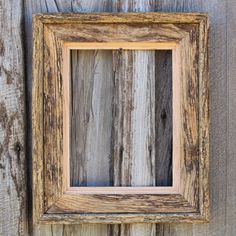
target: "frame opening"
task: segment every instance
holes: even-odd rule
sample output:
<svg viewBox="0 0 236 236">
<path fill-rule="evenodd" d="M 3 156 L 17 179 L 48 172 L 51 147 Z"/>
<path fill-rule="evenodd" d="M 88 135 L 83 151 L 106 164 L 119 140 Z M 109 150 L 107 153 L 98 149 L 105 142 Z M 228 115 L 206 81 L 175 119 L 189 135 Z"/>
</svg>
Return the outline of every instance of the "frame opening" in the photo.
<svg viewBox="0 0 236 236">
<path fill-rule="evenodd" d="M 89 194 L 93 193 L 102 194 L 112 193 L 116 194 L 135 193 L 139 194 L 143 192 L 153 194 L 177 193 L 179 184 L 179 171 L 178 128 L 173 127 L 173 119 L 178 118 L 178 89 L 174 88 L 174 84 L 177 84 L 178 74 L 177 45 L 173 43 L 127 43 L 110 43 L 64 43 L 64 55 L 65 53 L 63 80 L 67 89 L 66 100 L 64 104 L 65 127 L 67 151 L 64 157 L 67 172 L 64 177 L 66 181 L 65 189 L 67 193 Z M 138 172 L 144 170 L 135 170 L 135 161 L 143 161 L 143 166 L 147 173 L 147 179 L 139 179 Z M 129 176 L 123 176 L 120 168 L 129 168 L 135 178 L 129 180 Z M 137 130 L 133 131 L 131 125 L 127 123 L 131 118 L 137 122 Z M 124 147 L 131 140 L 137 147 Z M 140 133 L 140 127 L 144 129 L 144 134 Z M 168 95 L 163 96 L 163 88 Z M 93 87 L 100 88 L 94 92 Z M 143 149 L 140 155 L 140 144 Z M 146 102 L 146 107 L 142 106 Z"/>
</svg>

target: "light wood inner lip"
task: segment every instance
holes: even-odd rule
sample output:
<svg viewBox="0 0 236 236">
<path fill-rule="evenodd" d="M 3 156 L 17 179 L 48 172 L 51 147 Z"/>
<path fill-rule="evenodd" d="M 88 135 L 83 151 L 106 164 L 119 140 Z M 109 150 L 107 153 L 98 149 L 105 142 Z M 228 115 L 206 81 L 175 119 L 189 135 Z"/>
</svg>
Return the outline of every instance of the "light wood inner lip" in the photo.
<svg viewBox="0 0 236 236">
<path fill-rule="evenodd" d="M 179 73 L 181 60 L 180 61 L 179 46 L 176 42 L 63 42 L 63 94 L 64 92 L 63 101 L 63 174 L 63 188 L 65 194 L 81 195 L 82 194 L 176 194 L 180 193 L 180 120 L 180 77 Z M 70 121 L 70 114 L 69 109 L 70 105 L 70 81 L 71 73 L 70 66 L 71 62 L 70 55 L 70 50 L 118 50 L 116 49 L 135 50 L 172 50 L 172 95 L 173 103 L 172 107 L 173 111 L 173 158 L 172 156 L 173 185 L 164 187 L 162 186 L 148 187 L 118 187 L 114 186 L 102 187 L 74 187 L 70 186 L 70 131 L 69 127 Z"/>
<path fill-rule="evenodd" d="M 65 42 L 64 45 L 67 49 L 72 50 L 80 49 L 81 50 L 115 50 L 119 49 L 132 50 L 172 50 L 176 48 L 177 43 L 175 42 L 78 42 Z"/>
</svg>

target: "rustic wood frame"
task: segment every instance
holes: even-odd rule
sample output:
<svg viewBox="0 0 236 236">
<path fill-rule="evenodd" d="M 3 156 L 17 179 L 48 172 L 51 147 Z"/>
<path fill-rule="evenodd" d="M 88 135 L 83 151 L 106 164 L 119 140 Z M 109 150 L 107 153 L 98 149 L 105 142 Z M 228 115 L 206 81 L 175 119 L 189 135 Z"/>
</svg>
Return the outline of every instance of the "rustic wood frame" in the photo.
<svg viewBox="0 0 236 236">
<path fill-rule="evenodd" d="M 95 14 L 35 14 L 33 22 L 33 38 L 34 42 L 33 59 L 33 208 L 34 222 L 57 223 L 118 223 L 151 222 L 206 222 L 209 218 L 209 195 L 208 191 L 209 159 L 209 149 L 208 72 L 208 18 L 206 14 L 200 13 L 107 13 Z M 91 188 L 70 188 L 67 181 L 68 171 L 68 150 L 67 126 L 66 105 L 69 101 L 69 84 L 65 81 L 68 76 L 68 50 L 73 47 L 77 48 L 108 49 L 120 48 L 135 49 L 172 49 L 174 53 L 173 82 L 173 97 L 175 98 L 173 112 L 174 119 L 173 126 L 175 138 L 174 149 L 178 158 L 174 167 L 174 182 L 173 187 L 145 187 L 141 188 L 133 187 L 125 187 Z M 124 34 L 123 29 L 132 28 L 129 35 Z M 100 28 L 104 31 L 98 34 Z M 114 31 L 112 26 L 117 26 Z"/>
</svg>

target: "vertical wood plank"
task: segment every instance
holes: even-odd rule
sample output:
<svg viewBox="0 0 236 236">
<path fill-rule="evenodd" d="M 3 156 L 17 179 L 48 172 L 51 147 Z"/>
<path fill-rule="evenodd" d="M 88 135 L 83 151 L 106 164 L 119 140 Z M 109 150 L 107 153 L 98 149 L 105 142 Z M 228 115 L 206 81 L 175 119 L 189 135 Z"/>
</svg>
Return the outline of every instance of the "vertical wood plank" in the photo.
<svg viewBox="0 0 236 236">
<path fill-rule="evenodd" d="M 230 235 L 233 226 L 232 222 L 235 218 L 233 212 L 236 207 L 226 206 L 226 192 L 229 199 L 233 200 L 234 188 L 230 189 L 230 182 L 228 182 L 228 190 L 226 191 L 226 137 L 227 115 L 226 113 L 227 101 L 226 69 L 226 1 L 205 1 L 163 0 L 150 3 L 150 1 L 117 1 L 118 3 L 107 1 L 53 1 L 49 0 L 45 1 L 39 1 L 25 0 L 27 44 L 27 64 L 30 65 L 31 61 L 29 48 L 30 42 L 30 31 L 31 12 L 34 11 L 38 12 L 47 11 L 47 7 L 51 12 L 60 11 L 101 11 L 110 10 L 112 4 L 117 4 L 117 11 L 127 8 L 132 9 L 135 4 L 137 10 L 146 11 L 150 8 L 163 11 L 209 11 L 211 16 L 211 31 L 210 42 L 211 48 L 210 52 L 211 68 L 211 132 L 211 144 L 212 148 L 211 153 L 211 183 L 212 215 L 211 224 L 202 226 L 168 225 L 160 225 L 157 229 L 157 235 L 191 235 L 193 230 L 193 235 Z M 131 225 L 126 225 L 120 229 L 118 225 L 113 232 L 108 233 L 106 225 L 102 230 L 99 225 L 89 226 L 85 225 L 83 230 L 78 226 L 39 226 L 37 232 L 41 231 L 41 235 L 54 235 L 60 232 L 65 235 L 113 235 L 128 235 Z M 229 147 L 231 158 L 228 159 L 228 181 L 233 176 L 234 161 L 232 161 L 234 149 L 233 140 Z M 233 63 L 229 70 L 230 82 L 228 86 L 231 90 L 229 99 L 232 99 L 234 94 Z M 154 233 L 149 230 L 145 231 L 146 225 L 141 225 L 141 230 L 138 225 L 133 225 L 140 231 L 135 235 L 149 235 Z M 28 81 L 29 89 L 31 84 L 30 76 L 30 66 L 27 66 Z M 232 122 L 234 118 L 233 109 L 230 114 L 228 122 Z M 30 88 L 27 93 L 30 101 Z M 233 129 L 229 137 L 233 136 Z M 231 56 L 234 52 L 228 51 Z M 232 11 L 230 20 L 234 11 L 232 7 Z M 233 99 L 230 106 L 233 107 Z M 225 224 L 226 219 L 227 214 L 227 224 Z M 230 46 L 228 50 L 233 49 Z M 91 227 L 95 227 L 93 231 Z"/>
<path fill-rule="evenodd" d="M 210 86 L 210 125 L 211 123 L 210 131 L 211 162 L 210 179 L 211 201 L 211 219 L 210 224 L 194 226 L 193 229 L 194 235 L 227 235 L 226 230 L 226 205 L 229 204 L 226 197 L 227 189 L 227 158 L 228 154 L 227 145 L 227 136 L 228 128 L 227 119 L 228 99 L 227 97 L 228 91 L 227 73 L 226 75 L 227 67 L 227 33 L 226 29 L 227 17 L 226 1 L 213 1 L 212 0 L 203 2 L 200 10 L 209 12 L 210 18 Z"/>
<path fill-rule="evenodd" d="M 155 75 L 156 79 L 155 84 L 155 112 L 156 116 L 155 121 L 156 130 L 155 128 L 156 137 L 156 141 L 155 145 L 156 151 L 155 165 L 156 185 L 159 186 L 172 186 L 172 138 L 173 134 L 172 127 L 172 51 L 156 51 L 155 60 Z"/>
<path fill-rule="evenodd" d="M 27 65 L 30 65 L 32 64 L 32 43 L 31 45 L 32 37 L 31 33 L 32 17 L 32 13 L 47 12 L 89 12 L 110 11 L 112 5 L 110 0 L 103 1 L 87 0 L 76 1 L 72 0 L 69 1 L 65 0 L 41 0 L 37 1 L 29 0 L 23 0 L 25 9 L 25 21 L 26 45 L 27 49 L 26 54 Z M 110 235 L 109 228 L 107 225 L 99 226 L 101 225 L 86 225 L 82 227 L 79 225 L 72 225 L 74 226 L 66 225 L 67 226 L 59 225 L 37 225 L 31 226 L 31 233 L 34 235 L 45 235 L 49 236 L 56 235 L 59 231 L 61 235 L 84 235 L 82 236 L 91 235 Z M 28 87 L 27 94 L 28 105 L 29 117 L 31 117 L 31 88 L 31 67 L 27 66 L 27 87 Z M 28 140 L 31 140 L 31 135 L 32 131 L 31 126 L 31 122 L 27 122 L 27 128 L 28 132 L 27 136 Z M 28 153 L 31 153 L 31 144 L 29 141 L 27 146 Z M 31 185 L 31 179 L 30 181 L 30 187 Z M 30 223 L 32 221 L 29 219 Z M 31 157 L 28 158 L 31 160 Z"/>
<path fill-rule="evenodd" d="M 0 1 L 0 20 L 1 24 L 0 29 L 0 235 L 27 235 L 27 223 L 26 176 L 25 139 L 25 115 L 24 76 L 24 61 L 22 25 L 23 9 L 23 5 L 22 1 Z"/>
<path fill-rule="evenodd" d="M 71 149 L 70 167 L 71 171 L 71 186 L 107 186 L 111 185 L 110 170 L 110 166 L 112 155 L 111 151 L 112 111 L 113 84 L 112 73 L 112 55 L 111 51 L 103 50 L 72 50 L 72 65 L 71 99 L 72 106 L 71 117 L 71 140 L 72 144 Z"/>
<path fill-rule="evenodd" d="M 117 186 L 155 186 L 155 64 L 151 63 L 154 61 L 155 53 L 154 51 L 141 51 L 137 52 L 128 50 L 122 52 L 118 51 L 114 52 L 113 63 L 115 82 L 114 102 L 115 130 L 114 144 L 115 148 L 114 155 L 114 184 Z M 148 61 L 147 65 L 143 64 Z"/>
<path fill-rule="evenodd" d="M 155 224 L 135 224 L 129 225 L 131 224 L 127 225 L 122 225 L 112 226 L 112 233 L 113 233 L 120 236 L 121 235 L 155 235 Z M 153 2 L 155 1 L 129 1 L 123 0 L 125 1 L 113 1 L 112 4 L 112 10 L 116 12 L 129 11 L 149 11 L 153 10 Z M 147 69 L 148 65 L 154 65 L 155 63 L 155 56 L 151 55 L 153 56 L 152 62 L 150 56 L 149 54 L 148 56 L 148 52 L 134 52 L 133 55 L 135 58 L 142 61 L 142 63 L 141 67 L 139 67 L 141 74 L 145 75 L 145 70 Z M 151 169 L 153 170 L 149 176 L 148 175 L 149 180 L 151 180 L 153 185 L 155 182 L 155 163 L 154 163 L 152 158 L 149 160 L 152 166 Z M 139 177 L 135 178 L 136 173 L 132 173 L 134 174 L 133 179 L 131 183 L 136 184 L 140 184 L 140 178 L 146 178 L 144 170 L 142 168 L 142 171 L 138 173 L 140 174 Z M 136 161 L 134 161 L 134 162 L 136 166 L 137 170 L 140 170 L 141 166 L 137 166 L 143 164 Z M 133 66 L 137 68 L 137 64 L 133 62 Z M 155 150 L 152 150 L 153 154 L 152 155 L 154 154 Z M 148 182 L 144 183 L 148 185 Z M 155 94 L 152 95 L 155 96 Z M 146 181 L 148 181 L 147 178 Z"/>
<path fill-rule="evenodd" d="M 236 1 L 228 0 L 227 3 L 227 71 L 228 85 L 227 89 L 228 91 L 228 140 L 227 138 L 228 145 L 227 168 L 227 184 L 226 207 L 226 235 L 236 235 L 236 186 L 235 182 L 236 178 L 236 158 L 235 160 L 236 152 L 236 144 L 235 140 L 236 134 L 236 81 L 236 72 L 235 63 L 231 63 L 236 61 L 236 51 L 235 47 L 236 39 Z"/>
<path fill-rule="evenodd" d="M 121 167 L 122 175 L 128 177 L 128 181 L 133 185 L 139 185 L 146 184 L 155 185 L 155 165 L 154 156 L 155 150 L 153 147 L 156 145 L 154 144 L 149 145 L 149 155 L 147 154 L 148 159 L 135 159 L 127 163 L 132 163 L 136 170 L 135 172 L 133 167 L 129 168 L 126 166 Z M 138 83 L 143 83 L 144 87 L 141 93 L 139 98 L 134 96 L 134 101 L 132 101 L 132 109 L 135 109 L 135 106 L 140 105 L 139 109 L 143 109 L 142 105 L 138 102 L 145 98 L 147 94 L 145 94 L 145 88 L 147 88 L 147 81 L 145 81 L 148 77 L 149 73 L 154 73 L 150 67 L 149 69 L 149 65 L 155 65 L 155 53 L 145 52 L 133 52 L 129 56 L 129 60 L 132 60 L 130 66 L 138 69 L 134 73 L 135 77 L 136 75 L 137 84 L 132 86 L 142 85 Z M 111 226 L 111 235 L 115 234 L 116 235 L 155 235 L 156 231 L 155 228 L 155 224 L 132 224 L 126 225 L 122 224 L 122 225 Z M 125 0 L 121 1 L 112 1 L 112 11 L 118 12 L 127 11 L 135 12 L 140 11 L 150 11 L 154 10 L 153 5 L 153 1 L 132 1 Z M 139 134 L 137 129 L 136 132 L 129 134 L 125 137 L 132 135 L 131 140 L 133 140 L 132 144 L 136 143 L 138 145 L 141 141 Z M 148 167 L 151 171 L 147 177 L 143 167 Z M 144 135 L 145 139 L 144 143 L 149 143 L 148 137 Z M 145 122 L 145 117 L 141 117 L 140 122 Z M 138 120 L 133 120 L 136 125 L 140 125 Z M 143 151 L 148 149 L 142 147 L 147 144 L 142 144 L 141 147 L 145 149 Z M 129 170 L 133 170 L 134 172 L 130 174 Z M 148 121 L 149 125 L 154 121 Z M 152 96 L 155 97 L 155 92 L 153 92 Z M 155 87 L 155 83 L 152 82 L 154 87 Z M 151 133 L 153 129 L 149 129 Z M 134 113 L 134 119 L 135 119 L 135 110 Z M 149 114 L 152 113 L 151 109 Z M 155 119 L 153 116 L 151 119 Z M 126 57 L 129 55 L 127 53 Z M 135 94 L 138 96 L 138 93 Z M 126 150 L 124 149 L 122 152 Z"/>
<path fill-rule="evenodd" d="M 211 219 L 210 224 L 204 225 L 198 225 L 189 227 L 189 225 L 174 225 L 166 224 L 157 226 L 158 235 L 173 235 L 173 230 L 176 235 L 183 235 L 183 229 L 186 235 L 225 235 L 225 224 L 226 184 L 226 161 L 227 153 L 226 148 L 227 115 L 226 111 L 227 103 L 227 87 L 225 70 L 227 70 L 226 59 L 226 2 L 209 0 L 211 1 L 204 1 L 200 0 L 196 1 L 173 0 L 161 0 L 156 6 L 156 10 L 161 11 L 173 12 L 174 11 L 193 11 L 208 12 L 210 16 L 210 67 L 211 91 L 210 100 L 211 138 L 211 169 L 210 173 L 211 205 Z"/>
</svg>

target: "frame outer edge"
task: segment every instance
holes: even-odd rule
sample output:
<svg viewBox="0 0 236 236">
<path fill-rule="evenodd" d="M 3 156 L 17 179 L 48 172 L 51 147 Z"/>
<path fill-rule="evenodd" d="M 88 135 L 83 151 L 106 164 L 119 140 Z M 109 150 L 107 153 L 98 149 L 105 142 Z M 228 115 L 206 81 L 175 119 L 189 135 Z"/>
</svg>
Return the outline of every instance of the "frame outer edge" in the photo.
<svg viewBox="0 0 236 236">
<path fill-rule="evenodd" d="M 203 20 L 199 24 L 200 33 L 199 44 L 199 53 L 200 51 L 199 60 L 199 64 L 200 68 L 199 73 L 199 116 L 200 120 L 199 125 L 199 156 L 200 160 L 199 173 L 199 183 L 200 187 L 199 198 L 199 206 L 200 214 L 204 217 L 206 222 L 209 222 L 210 215 L 209 182 L 209 158 L 210 160 L 209 153 L 209 59 L 208 57 L 209 53 L 209 49 L 208 45 L 209 43 L 208 39 L 209 35 L 209 20 L 208 16 Z"/>
<path fill-rule="evenodd" d="M 43 177 L 44 173 L 43 168 L 43 113 L 42 115 L 43 107 L 43 24 L 41 20 L 38 16 L 33 16 L 33 23 L 32 27 L 33 31 L 33 62 L 32 75 L 33 79 L 32 88 L 32 154 L 33 180 L 33 222 L 36 223 L 40 220 L 44 212 L 44 196 Z"/>
<path fill-rule="evenodd" d="M 134 12 L 124 13 L 118 12 L 120 13 L 99 13 L 93 12 L 95 13 L 59 13 L 55 14 L 47 13 L 38 13 L 34 15 L 41 19 L 43 23 L 73 23 L 94 23 L 92 24 L 101 23 L 159 23 L 189 23 L 191 24 L 196 23 L 200 23 L 203 19 L 207 17 L 207 13 L 191 12 L 179 13 L 159 12 L 149 12 L 136 13 Z"/>
<path fill-rule="evenodd" d="M 150 214 L 135 214 L 125 213 L 123 214 L 63 214 L 63 219 L 60 214 L 44 214 L 39 222 L 43 224 L 82 224 L 93 223 L 109 224 L 132 223 L 190 223 L 188 224 L 197 223 L 206 223 L 205 218 L 201 214 L 197 213 L 182 213 L 180 214 L 176 213 L 164 214 L 166 213 Z"/>
<path fill-rule="evenodd" d="M 141 22 L 146 23 L 161 23 L 162 21 L 149 18 L 143 22 L 142 17 L 136 18 L 139 14 L 134 13 L 110 14 L 108 13 L 102 14 L 102 19 L 96 12 L 95 14 L 61 14 L 54 15 L 50 14 L 35 14 L 33 17 L 33 91 L 32 104 L 33 160 L 33 221 L 36 223 L 64 223 L 68 224 L 73 223 L 136 223 L 144 222 L 142 223 L 172 222 L 203 223 L 209 220 L 209 129 L 209 93 L 208 66 L 208 50 L 207 46 L 208 42 L 208 18 L 206 14 L 199 14 L 197 22 L 195 14 L 187 13 L 187 15 L 192 17 L 194 21 L 189 21 L 189 17 L 184 21 L 173 21 L 176 14 L 163 13 L 151 13 L 153 17 L 172 15 L 168 19 L 167 23 L 198 23 L 200 32 L 199 41 L 199 118 L 199 163 L 200 167 L 199 174 L 199 205 L 200 213 L 163 214 L 140 214 L 136 215 L 128 214 L 79 214 L 75 215 L 71 214 L 66 215 L 62 214 L 58 215 L 54 214 L 44 214 L 44 193 L 43 146 L 43 114 L 39 111 L 43 111 L 43 37 L 44 23 L 72 23 L 76 21 L 83 23 L 91 23 L 98 16 L 98 23 L 128 23 L 134 20 L 135 23 Z M 177 16 L 185 17 L 186 13 L 181 14 L 177 14 Z M 84 16 L 88 17 L 91 15 L 94 17 L 83 20 Z M 67 17 L 68 15 L 69 19 L 63 21 L 63 17 Z M 82 19 L 76 17 L 83 15 Z M 132 15 L 130 19 L 125 17 Z M 111 20 L 112 16 L 116 19 Z"/>
</svg>

